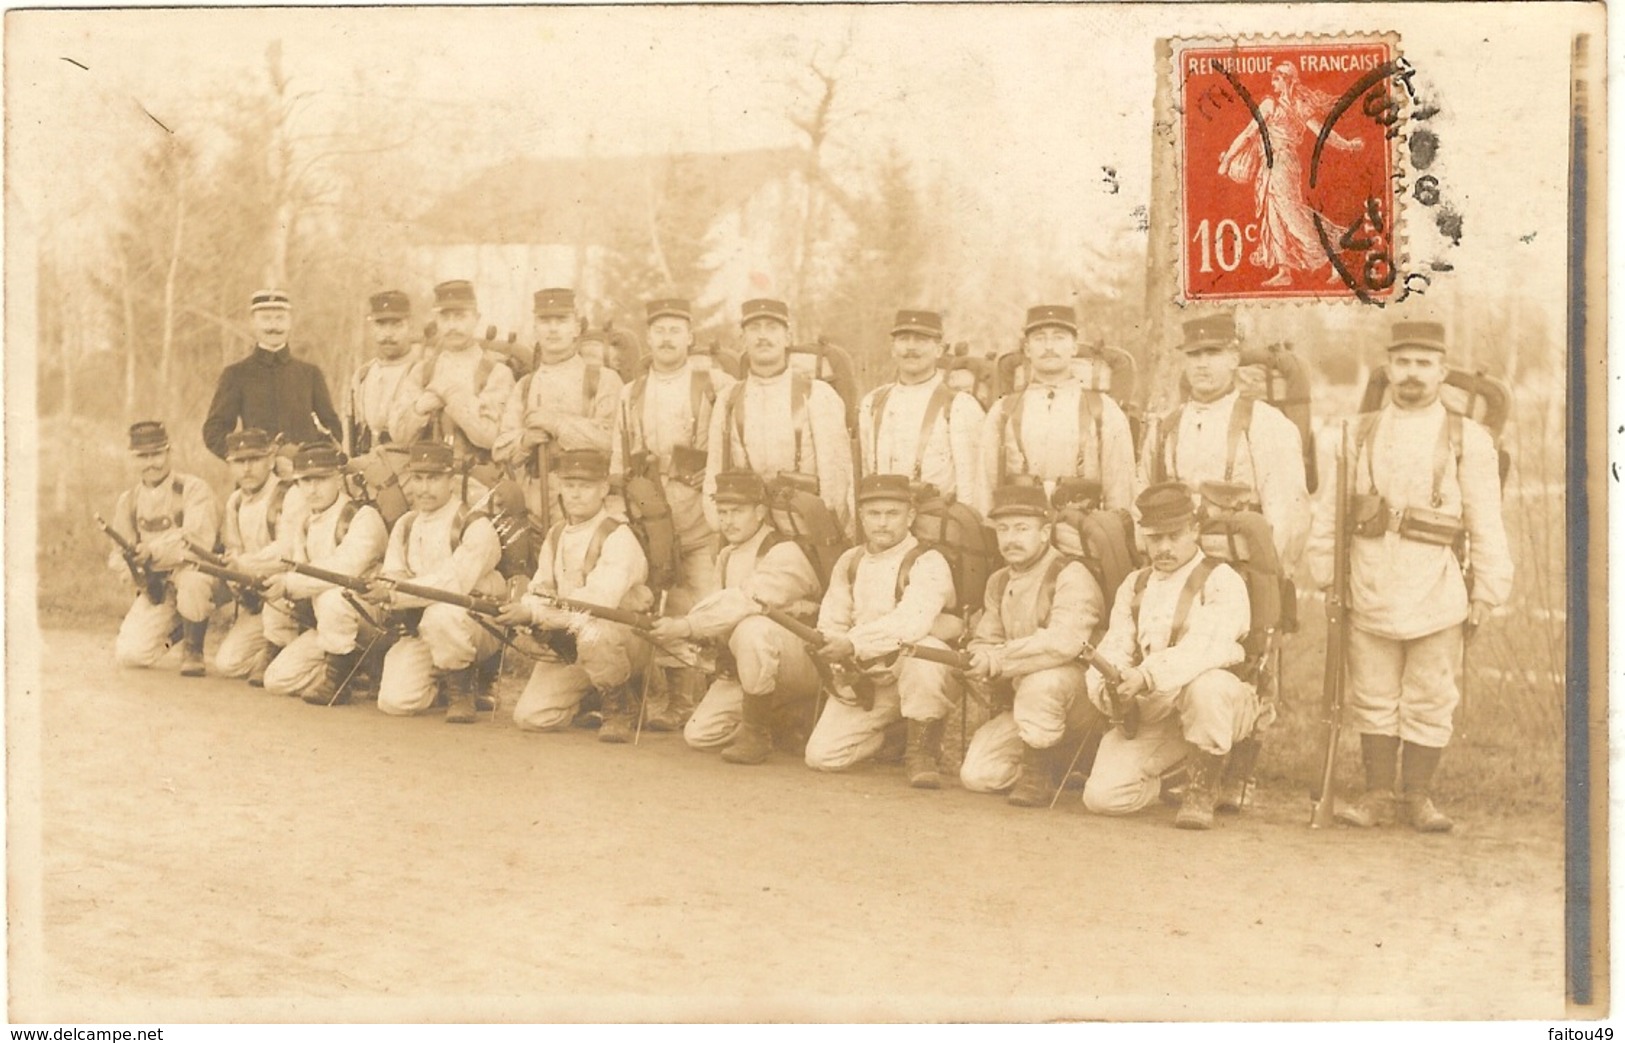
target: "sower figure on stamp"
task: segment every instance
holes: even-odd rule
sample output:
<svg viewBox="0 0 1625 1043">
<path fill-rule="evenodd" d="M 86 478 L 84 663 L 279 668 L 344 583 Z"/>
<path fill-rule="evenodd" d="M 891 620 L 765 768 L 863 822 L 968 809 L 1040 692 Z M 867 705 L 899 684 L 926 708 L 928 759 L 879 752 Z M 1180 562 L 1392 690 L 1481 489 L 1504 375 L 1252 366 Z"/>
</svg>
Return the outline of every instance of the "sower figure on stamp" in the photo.
<svg viewBox="0 0 1625 1043">
<path fill-rule="evenodd" d="M 455 467 L 481 467 L 480 480 L 488 486 L 495 483 L 494 468 L 487 468 L 503 410 L 515 381 L 502 353 L 484 348 L 475 336 L 480 318 L 473 285 L 462 279 L 439 283 L 434 290 L 438 336 L 435 344 L 424 352 L 422 360 L 408 368 L 397 389 L 389 429 L 393 442 L 411 442 L 420 438 L 448 442 L 455 448 Z"/>
<path fill-rule="evenodd" d="M 128 559 L 116 548 L 109 558 L 109 568 L 140 573 L 147 579 L 120 626 L 115 643 L 115 659 L 121 666 L 152 667 L 165 655 L 178 621 L 185 641 L 181 676 L 204 676 L 203 652 L 209 616 L 213 608 L 211 578 L 185 565 L 188 540 L 205 547 L 213 547 L 217 537 L 216 506 L 212 492 L 202 478 L 171 471 L 170 441 L 164 425 L 158 421 L 141 421 L 129 428 L 129 450 L 139 478 L 138 484 L 119 495 L 109 527 L 134 549 Z"/>
<path fill-rule="evenodd" d="M 1359 800 L 1336 811 L 1337 819 L 1358 826 L 1389 824 L 1396 818 L 1395 775 L 1407 821 L 1420 832 L 1447 832 L 1453 824 L 1432 802 L 1429 789 L 1443 750 L 1450 740 L 1465 639 L 1510 595 L 1513 571 L 1502 518 L 1497 454 L 1489 434 L 1476 422 L 1448 411 L 1439 396 L 1447 375 L 1445 328 L 1434 322 L 1395 323 L 1387 363 L 1391 400 L 1378 412 L 1358 418 L 1349 468 L 1353 485 L 1348 656 L 1352 720 L 1360 733 L 1367 789 Z M 1325 511 L 1317 519 L 1307 555 L 1314 582 L 1327 586 L 1333 573 L 1334 519 Z"/>
<path fill-rule="evenodd" d="M 292 356 L 288 341 L 293 316 L 288 295 L 280 290 L 260 290 L 251 297 L 250 316 L 256 343 L 251 355 L 226 367 L 221 374 L 202 429 L 204 444 L 216 457 L 226 457 L 226 435 L 239 426 L 260 429 L 293 445 L 322 436 L 317 423 L 336 436 L 342 426 L 331 399 L 325 377 L 318 366 Z"/>
<path fill-rule="evenodd" d="M 453 448 L 441 442 L 420 441 L 410 446 L 405 487 L 414 507 L 394 525 L 379 577 L 367 591 L 367 600 L 385 610 L 418 617 L 415 635 L 402 637 L 391 646 L 384 659 L 378 697 L 379 710 L 392 715 L 417 714 L 431 709 L 444 688 L 447 723 L 475 722 L 478 702 L 487 695 L 480 665 L 500 651 L 499 637 L 475 620 L 467 609 L 396 593 L 387 581 L 394 579 L 464 595 L 502 596 L 507 588 L 496 568 L 501 556 L 500 540 L 489 518 L 459 501 L 455 495 L 458 482 Z"/>
<path fill-rule="evenodd" d="M 1054 514 L 1041 488 L 1017 484 L 996 490 L 990 516 L 1006 566 L 989 578 L 984 609 L 968 647 L 972 677 L 987 682 L 1009 705 L 978 729 L 967 750 L 960 775 L 964 788 L 977 792 L 1009 792 L 1009 803 L 1021 806 L 1046 806 L 1051 802 L 1054 776 L 1065 768 L 1072 745 L 1062 740 L 1069 735 L 1078 737 L 1101 720 L 1084 693 L 1086 667 L 1078 658 L 1101 621 L 1105 604 L 1098 582 L 1083 563 L 1063 555 L 1051 545 Z"/>
<path fill-rule="evenodd" d="M 300 695 L 313 704 L 334 705 L 347 702 L 358 674 L 364 646 L 361 642 L 362 622 L 353 594 L 327 582 L 287 570 L 274 579 L 265 608 L 265 639 L 272 658 L 265 672 L 265 688 L 273 694 Z M 336 447 L 325 441 L 302 445 L 294 457 L 293 470 L 309 511 L 292 532 L 291 560 L 349 576 L 369 577 L 382 561 L 390 536 L 377 509 L 351 499 L 340 472 L 345 460 Z M 277 603 L 278 596 L 284 601 L 310 603 L 316 626 L 301 633 L 295 616 Z"/>
<path fill-rule="evenodd" d="M 1133 737 L 1122 724 L 1109 729 L 1102 740 L 1082 797 L 1089 811 L 1115 815 L 1136 812 L 1158 799 L 1162 775 L 1185 760 L 1190 777 L 1175 824 L 1186 829 L 1211 829 L 1217 788 L 1233 743 L 1251 733 L 1258 712 L 1255 690 L 1228 669 L 1244 662 L 1243 640 L 1251 622 L 1246 582 L 1231 568 L 1201 553 L 1192 490 L 1178 482 L 1149 486 L 1135 502 L 1151 565 L 1128 576 L 1115 595 L 1108 631 L 1098 648 L 1101 657 L 1118 669 L 1122 681 L 1111 692 L 1096 668 L 1088 672 L 1089 694 L 1097 709 L 1111 717 L 1139 721 Z M 1125 712 L 1114 713 L 1113 698 L 1124 701 Z"/>
<path fill-rule="evenodd" d="M 788 305 L 775 299 L 752 299 L 742 305 L 741 329 L 749 371 L 720 402 L 712 418 L 706 479 L 706 510 L 715 527 L 715 477 L 724 471 L 749 470 L 770 481 L 778 478 L 811 486 L 849 533 L 852 519 L 852 457 L 841 395 L 826 383 L 793 370 L 788 362 L 791 337 Z"/>
<path fill-rule="evenodd" d="M 821 584 L 806 554 L 796 542 L 781 538 L 768 523 L 767 489 L 761 478 L 750 472 L 729 472 L 717 475 L 715 500 L 721 534 L 726 544 L 716 563 L 723 588 L 699 600 L 686 615 L 658 620 L 652 635 L 663 643 L 692 640 L 726 645 L 732 665 L 714 680 L 683 731 L 686 742 L 695 749 L 721 749 L 724 761 L 754 765 L 766 760 L 775 747 L 794 746 L 796 732 L 805 737 L 820 679 L 804 642 L 762 614 L 764 607 L 795 612 L 795 606 L 813 606 L 822 596 Z"/>
<path fill-rule="evenodd" d="M 273 443 L 267 432 L 252 428 L 227 434 L 227 459 L 236 488 L 226 498 L 221 536 L 227 568 L 264 580 L 281 571 L 280 561 L 287 554 L 289 528 L 300 519 L 284 517 L 290 484 L 272 473 Z M 248 679 L 250 686 L 261 687 L 268 662 L 262 600 L 239 598 L 236 618 L 215 652 L 215 671 L 219 676 Z"/>
<path fill-rule="evenodd" d="M 422 350 L 411 339 L 411 302 L 407 294 L 398 290 L 385 290 L 370 297 L 367 326 L 376 354 L 356 370 L 349 383 L 345 404 L 343 444 L 350 458 L 362 456 L 377 447 L 408 439 L 396 439 L 390 426 L 397 409 L 397 394 L 408 371 L 421 360 Z"/>
<path fill-rule="evenodd" d="M 1280 562 L 1289 572 L 1300 558 L 1309 533 L 1310 515 L 1300 433 L 1294 423 L 1271 404 L 1241 395 L 1237 380 L 1242 345 L 1233 313 L 1189 320 L 1183 326 L 1183 372 L 1190 389 L 1190 398 L 1160 419 L 1157 445 L 1147 447 L 1146 483 L 1179 481 L 1196 490 L 1205 502 L 1221 502 L 1230 509 L 1259 511 L 1269 523 Z"/>
<path fill-rule="evenodd" d="M 984 412 L 973 396 L 950 388 L 937 364 L 943 353 L 942 315 L 934 311 L 898 310 L 892 330 L 892 356 L 897 366 L 897 382 L 878 387 L 865 396 L 858 409 L 859 443 L 864 474 L 910 474 L 914 480 L 985 513 L 987 506 L 981 481 L 981 437 Z"/>
<path fill-rule="evenodd" d="M 588 692 L 597 692 L 602 719 L 599 740 L 622 744 L 634 738 L 641 703 L 632 681 L 644 668 L 648 658 L 647 643 L 621 624 L 584 617 L 559 606 L 555 598 L 565 598 L 611 609 L 648 610 L 647 564 L 644 552 L 629 527 L 605 509 L 610 487 L 608 454 L 594 449 L 578 449 L 560 453 L 554 475 L 563 518 L 552 526 L 541 546 L 536 572 L 524 597 L 503 607 L 497 621 L 510 626 L 532 626 L 554 632 L 553 646 L 560 652 L 559 661 L 538 660 L 514 710 L 514 721 L 524 730 L 560 730 L 570 725 Z"/>
<path fill-rule="evenodd" d="M 620 477 L 630 517 L 646 506 L 634 501 L 627 483 L 640 475 L 659 485 L 643 487 L 665 502 L 654 507 L 668 515 L 680 549 L 677 574 L 667 588 L 666 614 L 678 618 L 717 589 L 717 537 L 706 515 L 703 492 L 710 424 L 716 403 L 735 383 L 721 368 L 697 366 L 690 354 L 694 341 L 689 301 L 671 298 L 651 301 L 646 305 L 650 368 L 624 388 L 615 433 L 611 473 Z M 706 687 L 707 678 L 698 669 L 673 670 L 673 681 L 665 687 L 664 706 L 650 705 L 646 726 L 659 732 L 682 728 Z"/>
<path fill-rule="evenodd" d="M 533 302 L 537 357 L 535 369 L 516 384 L 505 403 L 492 456 L 523 476 L 525 502 L 537 531 L 544 531 L 559 518 L 556 490 L 550 474 L 563 452 L 589 449 L 608 454 L 623 384 L 616 371 L 582 356 L 577 336 L 579 323 L 573 289 L 551 288 L 536 291 Z"/>
<path fill-rule="evenodd" d="M 886 665 L 879 665 L 907 644 L 921 644 L 943 649 L 963 631 L 961 622 L 945 614 L 956 598 L 950 568 L 940 553 L 924 547 L 910 532 L 915 516 L 910 481 L 905 475 L 871 475 L 861 479 L 858 508 L 865 543 L 844 553 L 836 563 L 820 609 L 817 629 L 828 641 L 817 653 L 828 663 L 865 662 L 873 687 L 873 707 L 853 706 L 832 697 L 827 703 L 807 743 L 805 759 L 810 768 L 827 771 L 843 770 L 879 752 L 887 727 L 902 718 L 907 721 L 905 771 L 912 785 L 925 789 L 941 786 L 938 763 L 945 719 L 955 699 L 949 667 L 911 656 L 896 656 Z"/>
<path fill-rule="evenodd" d="M 1075 311 L 1069 306 L 1047 305 L 1028 309 L 1023 347 L 1031 373 L 1026 388 L 1003 396 L 988 413 L 982 436 L 982 481 L 985 489 L 997 488 L 1020 474 L 1036 477 L 1052 497 L 1059 479 L 1077 479 L 1090 484 L 1092 495 L 1072 496 L 1086 508 L 1127 509 L 1132 501 L 1135 472 L 1133 445 L 1128 422 L 1120 407 L 1108 396 L 1083 386 L 1072 370 L 1078 344 Z M 1064 526 L 1058 534 L 1067 553 L 1080 554 L 1083 548 L 1070 545 L 1076 534 Z"/>
</svg>

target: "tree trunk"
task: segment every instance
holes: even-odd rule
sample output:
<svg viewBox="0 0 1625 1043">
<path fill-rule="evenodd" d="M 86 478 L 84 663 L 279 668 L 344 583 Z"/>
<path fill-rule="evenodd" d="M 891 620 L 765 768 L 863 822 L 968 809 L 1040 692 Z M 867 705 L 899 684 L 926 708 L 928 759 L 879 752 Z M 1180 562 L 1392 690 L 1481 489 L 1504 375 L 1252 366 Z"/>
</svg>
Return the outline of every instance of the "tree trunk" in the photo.
<svg viewBox="0 0 1625 1043">
<path fill-rule="evenodd" d="M 174 346 L 176 285 L 183 240 L 186 206 L 184 173 L 177 172 L 176 210 L 172 233 L 170 255 L 165 276 L 161 333 L 161 351 L 160 372 L 166 412 L 172 411 L 174 390 L 172 381 Z"/>
<path fill-rule="evenodd" d="M 136 365 L 135 310 L 132 277 L 127 258 L 121 246 L 116 252 L 120 280 L 123 326 L 124 356 L 124 389 L 123 396 L 125 416 L 133 416 L 135 412 L 137 391 L 136 382 Z"/>
</svg>

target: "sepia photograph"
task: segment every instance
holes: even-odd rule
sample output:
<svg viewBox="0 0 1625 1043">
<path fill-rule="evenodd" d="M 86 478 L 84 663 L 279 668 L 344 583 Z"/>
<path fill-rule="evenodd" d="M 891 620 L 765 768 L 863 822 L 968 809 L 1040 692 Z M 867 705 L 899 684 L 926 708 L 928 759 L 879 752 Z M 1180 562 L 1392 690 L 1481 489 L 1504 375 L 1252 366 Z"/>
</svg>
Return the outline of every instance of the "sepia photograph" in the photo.
<svg viewBox="0 0 1625 1043">
<path fill-rule="evenodd" d="M 4 17 L 7 1021 L 17 1025 L 681 1023 L 1502 1022 L 1591 1025 L 1609 1016 L 1605 7 L 1600 3 L 1201 3 L 790 4 L 9 10 Z"/>
</svg>

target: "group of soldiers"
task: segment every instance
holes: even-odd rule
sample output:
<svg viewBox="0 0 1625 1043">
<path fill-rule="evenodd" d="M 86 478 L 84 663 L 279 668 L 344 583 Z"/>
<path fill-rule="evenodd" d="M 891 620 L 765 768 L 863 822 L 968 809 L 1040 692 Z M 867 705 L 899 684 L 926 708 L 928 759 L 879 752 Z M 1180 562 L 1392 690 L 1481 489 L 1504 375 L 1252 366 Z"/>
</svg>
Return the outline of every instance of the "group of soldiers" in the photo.
<svg viewBox="0 0 1625 1043">
<path fill-rule="evenodd" d="M 1318 585 L 1332 582 L 1338 518 L 1311 508 L 1300 430 L 1276 408 L 1241 393 L 1241 339 L 1232 314 L 1205 315 L 1183 325 L 1185 401 L 1147 430 L 1139 450 L 1123 409 L 1077 376 L 1077 315 L 1062 304 L 1030 308 L 1022 331 L 1026 384 L 988 407 L 944 382 L 942 315 L 901 309 L 890 338 L 897 376 L 858 404 L 854 451 L 844 401 L 829 384 L 791 365 L 791 312 L 780 300 L 748 300 L 740 315 L 743 374 L 737 379 L 696 355 L 689 302 L 667 298 L 646 303 L 648 365 L 631 379 L 585 355 L 573 291 L 547 288 L 534 294 L 535 362 L 520 376 L 477 330 L 475 288 L 457 280 L 435 287 L 435 342 L 413 344 L 411 299 L 397 290 L 372 296 L 368 326 L 376 354 L 355 372 L 335 410 L 319 369 L 289 356 L 290 301 L 276 290 L 252 298 L 255 351 L 222 375 L 203 440 L 229 463 L 234 486 L 220 514 L 206 482 L 173 470 L 165 425 L 143 420 L 129 430 L 137 482 L 114 507 L 112 568 L 130 570 L 140 590 L 116 638 L 119 663 L 151 667 L 180 640 L 183 676 L 203 675 L 205 630 L 220 604 L 237 602 L 212 672 L 327 706 L 375 689 L 379 710 L 404 716 L 444 707 L 448 723 L 476 722 L 509 649 L 534 662 L 511 714 L 521 729 L 547 732 L 595 722 L 601 741 L 628 742 L 643 730 L 681 730 L 688 745 L 741 765 L 798 752 L 812 769 L 836 772 L 900 747 L 909 785 L 939 788 L 945 721 L 968 692 L 989 709 L 962 758 L 961 785 L 1024 806 L 1051 805 L 1071 771 L 1086 773 L 1081 800 L 1097 814 L 1129 814 L 1154 803 L 1182 769 L 1177 826 L 1202 829 L 1244 804 L 1259 734 L 1272 715 L 1266 673 L 1252 658 L 1253 607 L 1242 571 L 1205 550 L 1204 527 L 1216 507 L 1259 517 L 1282 576 L 1305 558 Z M 1366 791 L 1337 810 L 1348 824 L 1451 828 L 1429 791 L 1458 699 L 1463 637 L 1508 596 L 1511 580 L 1494 447 L 1484 429 L 1441 404 L 1447 349 L 1442 326 L 1399 323 L 1388 349 L 1389 401 L 1360 421 L 1348 472 L 1359 491 L 1349 547 L 1351 708 L 1364 753 Z M 917 534 L 927 502 L 970 506 L 1001 558 L 978 598 L 947 547 Z M 1120 576 L 1095 567 L 1068 505 L 1127 516 L 1138 567 Z M 397 461 L 363 481 L 361 462 Z"/>
</svg>

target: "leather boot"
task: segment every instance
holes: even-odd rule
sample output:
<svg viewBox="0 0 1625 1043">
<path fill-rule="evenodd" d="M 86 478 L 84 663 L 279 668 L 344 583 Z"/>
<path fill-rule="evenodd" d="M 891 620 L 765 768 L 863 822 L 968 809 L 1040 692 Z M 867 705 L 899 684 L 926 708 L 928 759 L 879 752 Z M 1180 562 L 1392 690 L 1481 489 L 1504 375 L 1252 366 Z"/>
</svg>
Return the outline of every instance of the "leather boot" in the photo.
<svg viewBox="0 0 1625 1043">
<path fill-rule="evenodd" d="M 1190 775 L 1179 810 L 1175 819 L 1175 826 L 1182 829 L 1205 830 L 1212 828 L 1217 785 L 1224 769 L 1224 756 L 1212 754 L 1201 750 L 1194 750 L 1187 759 Z"/>
<path fill-rule="evenodd" d="M 201 622 L 183 621 L 183 657 L 179 675 L 184 677 L 201 677 L 205 675 L 204 650 L 205 638 L 208 624 L 206 620 Z"/>
<path fill-rule="evenodd" d="M 1401 770 L 1404 804 L 1408 820 L 1416 831 L 1426 833 L 1439 833 L 1451 831 L 1454 822 L 1434 805 L 1429 794 L 1431 783 L 1442 754 L 1442 747 L 1426 747 L 1406 741 L 1403 745 L 1403 758 Z"/>
<path fill-rule="evenodd" d="M 1254 770 L 1261 748 L 1261 741 L 1257 736 L 1239 741 L 1233 745 L 1230 756 L 1218 784 L 1215 808 L 1218 812 L 1239 813 L 1245 805 L 1253 785 Z"/>
<path fill-rule="evenodd" d="M 359 649 L 343 655 L 326 654 L 325 658 L 324 675 L 316 684 L 305 690 L 302 696 L 305 702 L 314 705 L 343 705 L 349 702 L 350 694 L 349 688 L 353 680 L 353 673 L 360 659 Z"/>
<path fill-rule="evenodd" d="M 665 680 L 666 697 L 664 709 L 657 714 L 650 714 L 645 723 L 649 731 L 664 732 L 680 731 L 687 722 L 704 691 L 706 679 L 701 671 L 688 668 L 667 670 Z"/>
<path fill-rule="evenodd" d="M 759 764 L 768 759 L 774 749 L 770 725 L 771 715 L 771 695 L 745 693 L 743 697 L 742 720 L 730 742 L 721 752 L 722 760 L 736 764 Z"/>
<path fill-rule="evenodd" d="M 1010 804 L 1023 807 L 1047 807 L 1054 796 L 1053 783 L 1051 777 L 1051 750 L 1025 746 L 1016 781 L 1007 799 Z"/>
<path fill-rule="evenodd" d="M 1334 817 L 1337 821 L 1359 828 L 1369 828 L 1394 825 L 1396 817 L 1396 802 L 1394 785 L 1398 767 L 1400 742 L 1397 736 L 1361 733 L 1361 748 L 1367 789 L 1358 799 L 1350 803 L 1334 805 Z"/>
<path fill-rule="evenodd" d="M 926 789 L 940 789 L 942 782 L 939 767 L 944 720 L 940 718 L 926 721 L 908 720 L 905 759 L 905 772 L 912 787 Z"/>
<path fill-rule="evenodd" d="M 475 679 L 476 683 L 475 702 L 477 710 L 495 712 L 497 705 L 495 690 L 500 677 L 501 655 L 492 655 L 475 663 Z"/>
<path fill-rule="evenodd" d="M 282 650 L 282 646 L 273 644 L 268 642 L 257 656 L 248 677 L 247 682 L 250 687 L 263 688 L 265 673 L 269 665 Z"/>
<path fill-rule="evenodd" d="M 475 679 L 476 667 L 472 666 L 447 672 L 445 676 L 448 704 L 445 720 L 447 724 L 463 724 L 474 723 L 478 720 L 475 699 L 476 679 Z"/>
<path fill-rule="evenodd" d="M 597 736 L 600 742 L 623 744 L 633 740 L 635 723 L 633 715 L 637 700 L 628 684 L 622 684 L 603 690 L 601 694 L 602 706 L 602 721 Z"/>
<path fill-rule="evenodd" d="M 907 721 L 899 720 L 886 726 L 882 744 L 872 759 L 878 764 L 897 764 L 903 762 L 907 749 Z"/>
</svg>

